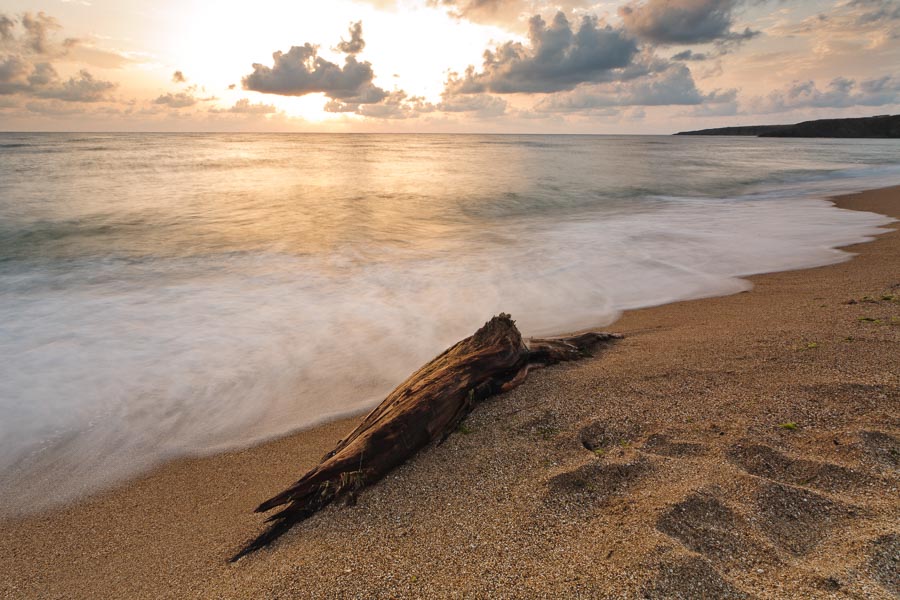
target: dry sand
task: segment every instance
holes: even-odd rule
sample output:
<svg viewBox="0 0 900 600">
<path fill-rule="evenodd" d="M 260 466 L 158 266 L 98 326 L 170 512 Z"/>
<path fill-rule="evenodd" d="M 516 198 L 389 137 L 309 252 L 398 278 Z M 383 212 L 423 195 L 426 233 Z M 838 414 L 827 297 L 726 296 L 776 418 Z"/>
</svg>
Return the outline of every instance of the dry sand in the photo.
<svg viewBox="0 0 900 600">
<path fill-rule="evenodd" d="M 295 528 L 272 547 L 231 565 L 224 559 L 262 526 L 252 507 L 292 482 L 357 421 L 348 419 L 241 452 L 172 463 L 143 478 L 49 515 L 0 523 L 0 596 L 14 598 L 305 597 L 788 598 L 890 598 L 900 594 L 900 233 L 893 232 L 848 250 L 860 255 L 840 265 L 753 277 L 753 292 L 629 312 L 611 328 L 628 337 L 595 359 L 534 372 L 521 388 L 486 401 L 444 445 L 428 449 L 361 496 L 355 508 L 331 507 Z M 839 205 L 900 217 L 900 187 L 839 198 Z"/>
</svg>

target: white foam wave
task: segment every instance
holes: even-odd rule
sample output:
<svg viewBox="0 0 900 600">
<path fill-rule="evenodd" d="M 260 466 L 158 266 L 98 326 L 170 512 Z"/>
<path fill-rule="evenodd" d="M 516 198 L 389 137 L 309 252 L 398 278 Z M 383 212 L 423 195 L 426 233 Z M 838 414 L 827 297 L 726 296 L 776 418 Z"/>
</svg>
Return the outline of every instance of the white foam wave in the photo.
<svg viewBox="0 0 900 600">
<path fill-rule="evenodd" d="M 427 258 L 396 250 L 373 264 L 340 254 L 324 265 L 312 257 L 260 252 L 215 257 L 160 260 L 145 266 L 136 280 L 133 265 L 94 262 L 74 267 L 68 282 L 83 277 L 86 285 L 53 285 L 59 274 L 33 272 L 15 279 L 6 277 L 0 312 L 0 510 L 9 513 L 38 510 L 108 485 L 170 458 L 234 447 L 308 426 L 326 418 L 371 406 L 413 369 L 499 311 L 511 312 L 527 335 L 542 335 L 611 323 L 621 310 L 698 297 L 733 293 L 750 287 L 739 275 L 830 264 L 849 257 L 834 247 L 870 239 L 890 220 L 876 214 L 840 210 L 820 200 L 737 201 L 681 198 L 647 211 L 618 212 L 554 224 L 524 223 L 505 231 L 500 243 L 475 245 L 460 239 Z"/>
</svg>

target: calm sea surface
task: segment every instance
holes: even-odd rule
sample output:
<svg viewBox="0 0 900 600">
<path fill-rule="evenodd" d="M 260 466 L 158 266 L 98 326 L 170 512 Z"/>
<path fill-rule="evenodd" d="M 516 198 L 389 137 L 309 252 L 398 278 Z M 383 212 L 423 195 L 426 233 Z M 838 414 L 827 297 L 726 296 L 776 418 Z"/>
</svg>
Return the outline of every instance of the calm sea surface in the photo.
<svg viewBox="0 0 900 600">
<path fill-rule="evenodd" d="M 833 263 L 849 257 L 834 247 L 867 239 L 889 220 L 872 214 L 839 210 L 820 199 L 832 193 L 900 183 L 900 142 L 893 140 L 770 140 L 750 138 L 539 136 L 0 134 L 0 514 L 35 510 L 82 495 L 174 457 L 206 453 L 276 436 L 340 414 L 369 407 L 418 366 L 502 310 L 511 313 L 527 336 L 610 324 L 623 309 L 748 289 L 741 275 Z"/>
</svg>

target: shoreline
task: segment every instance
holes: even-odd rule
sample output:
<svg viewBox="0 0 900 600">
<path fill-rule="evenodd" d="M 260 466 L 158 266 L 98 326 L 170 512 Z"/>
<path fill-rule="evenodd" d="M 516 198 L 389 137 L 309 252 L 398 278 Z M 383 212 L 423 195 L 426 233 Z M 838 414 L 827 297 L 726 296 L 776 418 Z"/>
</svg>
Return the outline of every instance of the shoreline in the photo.
<svg viewBox="0 0 900 600">
<path fill-rule="evenodd" d="M 849 561 L 850 551 L 863 553 L 883 535 L 900 535 L 885 519 L 900 506 L 885 494 L 898 485 L 890 454 L 867 450 L 865 438 L 900 435 L 896 348 L 898 303 L 861 300 L 886 294 L 900 269 L 897 223 L 871 241 L 840 248 L 857 256 L 826 266 L 748 276 L 752 292 L 677 302 L 627 311 L 608 329 L 626 334 L 626 340 L 592 360 L 532 374 L 521 388 L 487 401 L 469 417 L 473 435 L 454 435 L 440 448 L 428 449 L 363 495 L 356 509 L 331 508 L 297 527 L 272 548 L 228 567 L 224 557 L 261 528 L 261 517 L 251 513 L 256 504 L 297 478 L 366 413 L 325 423 L 254 447 L 201 458 L 178 459 L 112 489 L 40 515 L 0 521 L 4 574 L 0 579 L 0 595 L 14 597 L 117 596 L 121 597 L 307 595 L 323 597 L 362 595 L 433 596 L 454 587 L 464 592 L 527 596 L 577 590 L 589 597 L 667 590 L 698 580 L 708 593 L 730 589 L 768 598 L 786 594 L 826 595 L 829 576 L 844 590 L 890 597 L 882 581 Z M 753 526 L 753 506 L 774 523 L 796 488 L 822 512 L 806 528 L 826 531 L 815 543 L 791 528 Z M 830 198 L 836 206 L 900 217 L 900 186 Z M 672 517 L 672 505 L 696 516 L 718 514 L 723 519 L 707 528 L 741 532 L 715 538 Z M 761 469 L 759 456 L 736 457 L 747 447 L 759 448 L 789 473 L 746 473 Z M 744 548 L 751 562 L 716 555 L 716 550 Z M 848 549 L 838 550 L 835 539 L 852 526 Z M 824 483 L 812 485 L 790 474 L 809 471 Z M 816 386 L 831 396 L 818 404 L 808 397 Z M 567 542 L 572 555 L 563 555 L 548 540 Z M 860 506 L 861 517 L 847 517 L 845 506 Z M 852 431 L 857 415 L 846 404 L 870 421 Z M 826 575 L 837 552 L 840 574 Z M 460 497 L 447 489 L 455 486 L 470 492 Z M 764 494 L 782 494 L 767 507 Z M 884 407 L 864 398 L 880 394 Z M 436 555 L 418 556 L 423 547 Z M 584 450 L 594 444 L 601 455 Z M 796 422 L 796 430 L 778 426 Z"/>
</svg>

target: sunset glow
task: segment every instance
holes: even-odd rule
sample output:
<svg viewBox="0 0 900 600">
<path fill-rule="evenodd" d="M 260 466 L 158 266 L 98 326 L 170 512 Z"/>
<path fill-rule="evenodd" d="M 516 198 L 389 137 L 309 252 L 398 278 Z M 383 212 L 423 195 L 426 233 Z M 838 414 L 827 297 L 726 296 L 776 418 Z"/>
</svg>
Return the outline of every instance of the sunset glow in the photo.
<svg viewBox="0 0 900 600">
<path fill-rule="evenodd" d="M 0 117 L 6 130 L 130 130 L 443 131 L 663 133 L 678 129 L 894 112 L 900 104 L 898 9 L 891 0 L 825 0 L 785 3 L 726 0 L 638 0 L 615 2 L 516 0 L 472 1 L 462 0 L 337 0 L 325 3 L 260 0 L 251 7 L 239 2 L 59 2 L 49 6 L 15 0 L 5 6 L 0 54 Z M 274 73 L 274 54 L 308 45 L 322 69 L 301 73 L 298 53 Z M 262 90 L 247 78 L 270 73 L 271 87 Z M 328 84 L 356 86 L 356 90 L 327 89 Z M 339 44 L 357 42 L 349 54 Z"/>
</svg>

